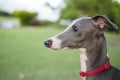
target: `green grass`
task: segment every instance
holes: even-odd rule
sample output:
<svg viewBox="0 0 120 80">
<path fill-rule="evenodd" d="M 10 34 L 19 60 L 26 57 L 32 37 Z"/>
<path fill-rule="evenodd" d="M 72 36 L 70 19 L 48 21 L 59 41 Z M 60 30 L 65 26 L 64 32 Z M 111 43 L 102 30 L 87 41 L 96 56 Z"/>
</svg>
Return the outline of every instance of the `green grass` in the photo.
<svg viewBox="0 0 120 80">
<path fill-rule="evenodd" d="M 79 51 L 75 50 L 64 50 L 56 51 L 46 48 L 43 44 L 44 40 L 45 40 L 54 35 L 57 34 L 62 31 L 62 29 L 50 28 L 46 28 L 48 27 L 44 28 L 29 28 L 11 29 L 0 29 L 0 80 L 80 80 L 79 71 L 80 67 L 79 60 Z M 116 67 L 120 68 L 119 58 L 120 56 L 120 44 L 119 39 L 120 41 L 120 35 L 116 34 L 114 34 L 106 33 L 107 39 L 108 42 L 107 42 L 109 50 L 108 50 L 111 61 Z"/>
</svg>

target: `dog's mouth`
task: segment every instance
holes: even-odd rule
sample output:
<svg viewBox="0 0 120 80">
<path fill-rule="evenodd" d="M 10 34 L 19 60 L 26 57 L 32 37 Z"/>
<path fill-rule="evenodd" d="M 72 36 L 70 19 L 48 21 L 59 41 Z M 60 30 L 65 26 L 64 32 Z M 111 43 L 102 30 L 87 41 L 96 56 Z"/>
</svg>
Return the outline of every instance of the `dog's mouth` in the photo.
<svg viewBox="0 0 120 80">
<path fill-rule="evenodd" d="M 59 50 L 63 49 L 63 48 L 51 47 L 50 48 L 54 50 Z"/>
<path fill-rule="evenodd" d="M 57 50 L 69 50 L 71 48 L 67 47 L 63 47 L 65 48 L 52 48 L 50 49 Z"/>
</svg>

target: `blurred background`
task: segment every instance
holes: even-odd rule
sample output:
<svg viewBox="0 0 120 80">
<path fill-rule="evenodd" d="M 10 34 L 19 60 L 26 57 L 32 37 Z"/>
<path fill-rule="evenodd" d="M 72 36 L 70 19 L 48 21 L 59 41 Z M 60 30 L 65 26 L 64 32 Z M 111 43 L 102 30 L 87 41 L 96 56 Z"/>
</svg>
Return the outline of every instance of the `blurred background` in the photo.
<svg viewBox="0 0 120 80">
<path fill-rule="evenodd" d="M 103 14 L 109 17 L 111 21 L 112 21 L 117 24 L 120 29 L 120 0 L 0 0 L 0 80 L 79 80 L 81 79 L 78 72 L 79 72 L 80 67 L 79 56 L 79 51 L 75 50 L 64 50 L 56 51 L 49 49 L 44 46 L 43 42 L 50 37 L 59 33 L 65 29 L 73 20 L 80 17 L 81 16 L 93 16 L 101 14 L 103 15 Z M 107 40 L 108 53 L 109 53 L 111 64 L 115 65 L 116 67 L 120 69 L 120 64 L 119 60 L 120 56 L 120 32 L 112 29 L 108 29 L 105 33 Z"/>
</svg>

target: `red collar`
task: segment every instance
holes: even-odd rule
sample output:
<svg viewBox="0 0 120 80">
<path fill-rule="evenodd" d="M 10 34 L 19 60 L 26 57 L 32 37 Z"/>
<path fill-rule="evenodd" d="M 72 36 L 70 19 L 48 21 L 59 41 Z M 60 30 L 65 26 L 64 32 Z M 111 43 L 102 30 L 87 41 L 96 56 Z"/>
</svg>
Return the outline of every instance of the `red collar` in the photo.
<svg viewBox="0 0 120 80">
<path fill-rule="evenodd" d="M 86 72 L 80 71 L 79 74 L 80 72 L 80 76 L 84 77 L 87 76 L 91 76 L 92 75 L 100 72 L 106 70 L 110 68 L 110 63 L 108 62 L 104 64 L 104 65 L 97 68 L 93 70 Z"/>
</svg>

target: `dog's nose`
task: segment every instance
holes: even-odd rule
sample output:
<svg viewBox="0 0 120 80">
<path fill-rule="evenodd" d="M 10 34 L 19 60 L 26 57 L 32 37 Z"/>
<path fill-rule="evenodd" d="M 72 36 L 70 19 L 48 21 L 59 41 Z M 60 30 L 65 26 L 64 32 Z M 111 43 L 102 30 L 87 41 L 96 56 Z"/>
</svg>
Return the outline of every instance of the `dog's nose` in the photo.
<svg viewBox="0 0 120 80">
<path fill-rule="evenodd" d="M 44 43 L 46 47 L 50 48 L 52 45 L 52 40 L 46 40 Z"/>
</svg>

